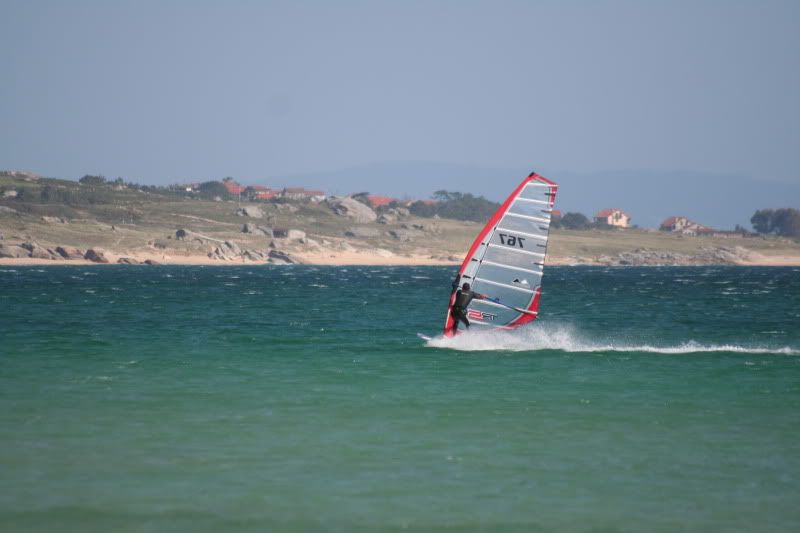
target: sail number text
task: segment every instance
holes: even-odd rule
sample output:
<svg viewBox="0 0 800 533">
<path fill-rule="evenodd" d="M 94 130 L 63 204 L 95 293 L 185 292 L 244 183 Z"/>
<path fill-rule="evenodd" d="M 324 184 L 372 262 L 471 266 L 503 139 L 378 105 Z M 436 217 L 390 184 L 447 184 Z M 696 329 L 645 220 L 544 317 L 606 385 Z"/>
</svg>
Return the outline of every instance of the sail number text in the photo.
<svg viewBox="0 0 800 533">
<path fill-rule="evenodd" d="M 502 244 L 514 247 L 519 246 L 517 247 L 524 248 L 523 243 L 525 239 L 521 237 L 499 233 L 499 237 Z"/>
</svg>

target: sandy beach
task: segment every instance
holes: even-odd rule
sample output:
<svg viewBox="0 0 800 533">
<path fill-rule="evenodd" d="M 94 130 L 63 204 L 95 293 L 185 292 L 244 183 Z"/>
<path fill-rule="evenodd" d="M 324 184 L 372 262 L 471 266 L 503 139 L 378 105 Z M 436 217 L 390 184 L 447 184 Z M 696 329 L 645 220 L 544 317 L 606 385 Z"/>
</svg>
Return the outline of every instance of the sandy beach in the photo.
<svg viewBox="0 0 800 533">
<path fill-rule="evenodd" d="M 315 252 L 291 253 L 292 257 L 300 264 L 342 266 L 351 265 L 418 266 L 455 265 L 459 262 L 432 258 L 428 256 L 414 255 L 398 255 L 384 251 L 376 252 L 358 250 L 354 251 L 341 251 L 337 250 L 330 252 Z M 216 266 L 251 265 L 268 264 L 268 261 L 256 261 L 247 259 L 235 260 L 222 260 L 210 258 L 204 255 L 144 253 L 140 252 L 120 254 L 105 251 L 104 254 L 109 261 L 108 263 L 98 263 L 83 259 L 77 260 L 56 260 L 32 258 L 0 258 L 0 265 L 91 265 L 114 264 L 121 258 L 128 258 L 140 263 L 147 261 L 168 265 L 193 265 Z"/>
<path fill-rule="evenodd" d="M 394 266 L 434 266 L 457 265 L 461 262 L 418 255 L 401 255 L 382 250 L 378 251 L 362 250 L 348 251 L 335 250 L 331 251 L 303 252 L 290 254 L 299 264 L 341 266 L 355 265 Z M 57 260 L 30 258 L 0 258 L 0 265 L 10 266 L 35 265 L 91 265 L 114 264 L 121 258 L 128 258 L 140 263 L 151 261 L 157 264 L 176 265 L 229 266 L 269 264 L 267 261 L 255 261 L 246 259 L 232 260 L 220 260 L 197 254 L 165 254 L 148 252 L 122 253 L 107 252 L 104 253 L 110 263 L 98 263 L 83 259 L 77 260 Z M 754 254 L 745 260 L 729 263 L 741 266 L 800 266 L 800 256 Z M 593 258 L 548 256 L 547 264 L 552 266 L 587 265 L 606 265 Z"/>
</svg>

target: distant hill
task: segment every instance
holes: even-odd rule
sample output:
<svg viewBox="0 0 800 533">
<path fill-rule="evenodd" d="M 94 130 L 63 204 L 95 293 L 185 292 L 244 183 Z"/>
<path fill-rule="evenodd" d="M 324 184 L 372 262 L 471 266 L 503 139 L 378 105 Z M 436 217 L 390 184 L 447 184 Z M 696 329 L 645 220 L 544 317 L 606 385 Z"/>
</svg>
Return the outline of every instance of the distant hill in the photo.
<svg viewBox="0 0 800 533">
<path fill-rule="evenodd" d="M 382 162 L 338 170 L 279 177 L 274 180 L 283 184 L 301 184 L 320 188 L 336 193 L 364 191 L 400 197 L 423 198 L 440 189 L 462 191 L 484 196 L 490 200 L 501 201 L 516 184 L 533 169 L 559 183 L 558 207 L 562 212 L 579 211 L 590 217 L 603 207 L 619 207 L 631 215 L 634 223 L 644 227 L 658 227 L 661 221 L 672 215 L 684 215 L 703 224 L 721 229 L 732 228 L 737 224 L 750 228 L 749 219 L 757 209 L 769 207 L 800 207 L 800 183 L 782 183 L 742 176 L 727 176 L 688 172 L 665 172 L 642 170 L 607 171 L 590 173 L 563 172 L 544 168 L 492 168 L 431 162 Z"/>
</svg>

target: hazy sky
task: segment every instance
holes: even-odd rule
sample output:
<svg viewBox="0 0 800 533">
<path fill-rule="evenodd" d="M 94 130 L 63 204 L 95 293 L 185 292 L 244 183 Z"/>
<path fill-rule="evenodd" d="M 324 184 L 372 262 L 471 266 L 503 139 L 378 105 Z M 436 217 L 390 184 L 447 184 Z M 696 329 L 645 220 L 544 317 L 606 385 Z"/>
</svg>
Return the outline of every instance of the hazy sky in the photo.
<svg viewBox="0 0 800 533">
<path fill-rule="evenodd" d="M 552 174 L 623 170 L 684 171 L 798 183 L 800 175 L 800 1 L 537 2 L 398 1 L 394 2 L 139 1 L 0 1 L 0 168 L 30 169 L 48 176 L 75 178 L 90 172 L 152 184 L 232 175 L 245 183 L 268 182 L 286 175 L 327 171 L 386 161 L 426 161 L 497 168 L 541 168 Z"/>
</svg>

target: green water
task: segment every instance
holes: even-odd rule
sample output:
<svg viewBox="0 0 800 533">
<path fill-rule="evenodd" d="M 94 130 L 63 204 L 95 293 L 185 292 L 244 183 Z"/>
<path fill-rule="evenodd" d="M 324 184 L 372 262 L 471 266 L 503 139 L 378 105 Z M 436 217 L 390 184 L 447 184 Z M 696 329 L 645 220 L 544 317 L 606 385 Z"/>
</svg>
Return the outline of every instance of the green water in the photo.
<svg viewBox="0 0 800 533">
<path fill-rule="evenodd" d="M 541 319 L 523 331 L 420 341 L 415 332 L 439 332 L 453 269 L 400 267 L 58 267 L 0 267 L 0 531 L 21 531 L 793 531 L 800 520 L 800 268 L 549 268 L 545 278 Z"/>
</svg>

